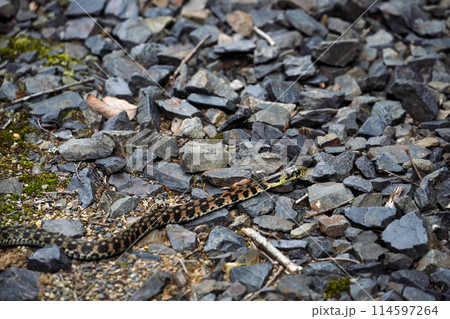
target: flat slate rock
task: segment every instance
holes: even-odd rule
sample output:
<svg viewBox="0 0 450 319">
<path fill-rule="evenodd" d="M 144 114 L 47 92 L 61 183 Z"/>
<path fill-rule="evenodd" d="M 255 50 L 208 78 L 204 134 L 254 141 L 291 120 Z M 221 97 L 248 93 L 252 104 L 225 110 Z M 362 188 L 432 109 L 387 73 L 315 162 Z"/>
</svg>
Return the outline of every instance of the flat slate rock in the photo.
<svg viewBox="0 0 450 319">
<path fill-rule="evenodd" d="M 46 273 L 55 273 L 62 269 L 68 272 L 71 268 L 71 262 L 60 250 L 55 244 L 51 246 L 42 248 L 36 251 L 28 258 L 27 263 L 27 268 L 31 270 Z"/>
<path fill-rule="evenodd" d="M 255 291 L 262 288 L 263 285 L 269 276 L 272 270 L 272 264 L 268 262 L 264 262 L 266 263 L 247 266 L 238 266 L 231 269 L 230 276 L 231 280 L 240 282 L 247 287 L 248 291 Z"/>
<path fill-rule="evenodd" d="M 316 184 L 308 187 L 309 200 L 311 207 L 314 211 L 320 212 L 324 212 L 338 207 L 349 202 L 354 198 L 352 192 L 341 183 L 328 182 L 330 183 Z"/>
<path fill-rule="evenodd" d="M 43 101 L 32 104 L 30 106 L 31 111 L 30 112 L 31 115 L 42 116 L 48 113 L 56 110 L 59 111 L 69 109 L 73 109 L 78 108 L 82 101 L 83 101 L 79 94 L 74 92 L 68 92 L 60 94 L 54 97 L 49 98 Z"/>
<path fill-rule="evenodd" d="M 210 233 L 206 242 L 204 249 L 205 253 L 209 256 L 216 256 L 225 253 L 234 251 L 242 247 L 246 247 L 246 240 L 241 236 L 237 234 L 231 230 L 222 226 L 216 226 Z"/>
<path fill-rule="evenodd" d="M 427 222 L 416 212 L 410 212 L 399 219 L 394 221 L 388 225 L 382 233 L 381 238 L 386 245 L 399 252 L 406 254 L 414 260 L 421 257 L 427 253 L 430 248 L 429 243 L 429 237 L 427 231 Z"/>
<path fill-rule="evenodd" d="M 253 217 L 253 222 L 256 224 L 260 227 L 265 229 L 284 232 L 290 232 L 294 226 L 295 224 L 283 218 L 283 217 L 267 215 L 262 215 L 264 216 L 258 216 L 254 218 Z"/>
<path fill-rule="evenodd" d="M 20 268 L 12 267 L 5 270 L 0 273 L 0 300 L 5 301 L 17 301 L 34 300 L 38 297 L 39 289 L 38 284 L 40 275 L 36 272 Z"/>
<path fill-rule="evenodd" d="M 66 11 L 66 15 L 69 17 L 74 17 L 83 16 L 88 14 L 92 16 L 99 16 L 102 11 L 106 3 L 106 0 L 90 1 L 92 0 L 77 0 L 77 2 L 71 2 L 69 6 Z"/>
<path fill-rule="evenodd" d="M 350 207 L 344 209 L 344 214 L 350 221 L 358 226 L 369 228 L 375 227 L 378 228 L 384 228 L 390 224 L 397 216 L 397 212 L 396 208 L 390 208 L 382 206 L 378 207 Z"/>
<path fill-rule="evenodd" d="M 79 220 L 58 219 L 54 220 L 47 220 L 42 222 L 42 229 L 52 233 L 56 233 L 61 234 L 68 237 L 76 238 L 80 238 L 86 234 L 86 230 L 83 224 Z"/>
<path fill-rule="evenodd" d="M 192 175 L 187 174 L 183 171 L 179 165 L 174 163 L 169 163 L 161 162 L 151 167 L 147 167 L 144 173 L 143 177 L 150 178 L 156 180 L 165 185 L 170 189 L 176 191 L 183 192 L 187 190 L 190 186 L 193 181 Z"/>
<path fill-rule="evenodd" d="M 158 271 L 153 275 L 140 287 L 138 291 L 131 296 L 128 300 L 131 301 L 145 301 L 149 300 L 161 292 L 166 284 L 170 277 L 170 276 L 160 271 Z"/>
<path fill-rule="evenodd" d="M 191 251 L 195 249 L 197 245 L 197 234 L 194 232 L 188 230 L 179 225 L 166 225 L 166 233 L 172 247 L 177 251 Z"/>
</svg>

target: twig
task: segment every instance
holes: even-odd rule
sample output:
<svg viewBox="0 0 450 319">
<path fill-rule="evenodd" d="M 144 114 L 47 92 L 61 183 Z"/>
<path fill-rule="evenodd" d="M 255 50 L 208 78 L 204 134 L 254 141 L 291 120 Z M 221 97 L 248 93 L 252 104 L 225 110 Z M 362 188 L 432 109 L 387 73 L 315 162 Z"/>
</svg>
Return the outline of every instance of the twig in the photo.
<svg viewBox="0 0 450 319">
<path fill-rule="evenodd" d="M 292 273 L 296 273 L 302 271 L 302 267 L 298 266 L 294 263 L 287 257 L 284 255 L 270 243 L 266 239 L 253 229 L 249 228 L 242 228 L 241 231 L 248 236 L 263 249 L 276 260 L 284 267 L 285 267 L 288 272 Z"/>
<path fill-rule="evenodd" d="M 407 150 L 405 151 L 408 156 L 412 166 L 413 166 L 414 170 L 421 181 L 422 181 L 422 178 L 412 157 L 409 151 L 409 149 L 405 149 Z"/>
<path fill-rule="evenodd" d="M 304 219 L 310 218 L 316 216 L 321 215 L 328 212 L 333 210 L 337 208 L 337 207 L 333 207 L 328 209 L 327 209 L 323 211 L 315 212 L 313 212 L 309 214 L 305 214 Z M 338 207 L 340 207 L 345 205 L 353 201 L 355 199 L 353 198 L 350 199 L 342 203 L 340 203 Z"/>
<path fill-rule="evenodd" d="M 325 258 L 316 258 L 311 262 L 331 261 L 343 261 L 352 262 L 358 264 L 362 263 L 360 261 L 348 258 L 332 257 L 327 257 Z"/>
<path fill-rule="evenodd" d="M 381 171 L 382 171 L 389 174 L 393 176 L 401 179 L 418 187 L 420 186 L 416 183 L 408 179 L 394 173 L 386 169 L 381 169 Z"/>
<path fill-rule="evenodd" d="M 385 205 L 385 207 L 392 208 L 394 207 L 394 202 L 401 194 L 405 188 L 404 186 L 398 185 L 394 188 L 394 189 Z"/>
<path fill-rule="evenodd" d="M 182 259 L 178 258 L 177 257 L 177 261 L 181 266 L 186 275 L 190 274 L 189 273 Z"/>
<path fill-rule="evenodd" d="M 284 270 L 284 267 L 280 266 L 277 271 L 272 278 L 268 281 L 264 287 L 253 293 L 246 296 L 244 299 L 250 301 L 254 299 L 271 285 L 281 274 Z"/>
<path fill-rule="evenodd" d="M 185 58 L 183 58 L 180 64 L 173 74 L 171 78 L 175 79 L 183 66 L 185 64 L 191 59 L 201 46 L 210 36 L 211 35 L 207 35 L 200 40 L 200 41 Z"/>
<path fill-rule="evenodd" d="M 37 123 L 40 129 L 44 132 L 56 138 L 58 138 L 57 136 L 46 129 L 42 127 L 42 126 L 40 122 L 39 118 L 37 118 Z"/>
<path fill-rule="evenodd" d="M 295 201 L 296 206 L 297 205 L 299 204 L 309 196 L 310 195 L 306 194 L 299 199 Z"/>
<path fill-rule="evenodd" d="M 8 118 L 7 122 L 2 126 L 2 130 L 4 130 L 12 123 L 12 119 L 10 118 Z"/>
<path fill-rule="evenodd" d="M 83 80 L 77 81 L 79 82 L 72 83 L 56 88 L 40 92 L 23 97 L 13 101 L 12 102 L 11 104 L 15 104 L 20 102 L 24 102 L 35 97 L 37 97 L 46 94 L 57 92 L 73 86 L 86 83 L 94 80 L 94 77 L 90 77 Z"/>
<path fill-rule="evenodd" d="M 260 29 L 256 26 L 254 26 L 253 29 L 257 34 L 263 38 L 268 42 L 270 46 L 276 46 L 276 44 L 274 40 L 266 33 Z"/>
<path fill-rule="evenodd" d="M 75 191 L 49 191 L 47 192 L 43 192 L 41 193 L 48 195 L 55 194 L 59 194 L 74 195 L 78 193 Z"/>
<path fill-rule="evenodd" d="M 111 78 L 111 76 L 99 65 L 96 61 L 94 64 L 100 71 L 104 73 L 107 78 Z"/>
</svg>

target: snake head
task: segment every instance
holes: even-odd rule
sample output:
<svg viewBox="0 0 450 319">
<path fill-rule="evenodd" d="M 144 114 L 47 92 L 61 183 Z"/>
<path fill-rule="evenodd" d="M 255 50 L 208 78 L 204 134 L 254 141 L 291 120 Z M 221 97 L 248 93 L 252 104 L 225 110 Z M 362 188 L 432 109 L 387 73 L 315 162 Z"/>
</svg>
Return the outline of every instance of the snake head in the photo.
<svg viewBox="0 0 450 319">
<path fill-rule="evenodd" d="M 304 167 L 294 167 L 296 166 L 292 167 L 286 168 L 282 174 L 281 179 L 282 181 L 287 182 L 297 179 L 302 176 L 306 174 L 307 169 Z"/>
</svg>

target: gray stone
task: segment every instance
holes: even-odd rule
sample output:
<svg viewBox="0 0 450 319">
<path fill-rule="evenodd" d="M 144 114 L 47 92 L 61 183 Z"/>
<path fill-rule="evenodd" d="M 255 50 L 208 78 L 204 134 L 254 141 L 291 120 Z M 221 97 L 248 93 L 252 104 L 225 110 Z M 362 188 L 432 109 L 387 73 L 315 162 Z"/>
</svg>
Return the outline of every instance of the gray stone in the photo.
<svg viewBox="0 0 450 319">
<path fill-rule="evenodd" d="M 241 40 L 239 41 L 233 42 L 220 45 L 216 45 L 214 48 L 214 53 L 220 55 L 232 55 L 245 54 L 253 51 L 256 47 L 255 41 L 251 40 Z"/>
<path fill-rule="evenodd" d="M 441 268 L 437 268 L 435 272 L 430 275 L 431 278 L 435 284 L 436 285 L 442 287 L 447 290 L 450 286 L 450 269 Z"/>
<path fill-rule="evenodd" d="M 257 224 L 259 227 L 270 230 L 285 232 L 290 232 L 295 224 L 281 217 L 276 216 L 264 215 L 262 216 L 258 216 L 254 218 L 253 219 L 253 223 Z"/>
<path fill-rule="evenodd" d="M 34 103 L 30 105 L 30 110 L 31 108 L 30 115 L 42 116 L 53 111 L 58 111 L 73 109 L 78 108 L 82 101 L 83 101 L 79 94 L 74 92 L 67 92 L 61 94 L 54 97 L 49 98 L 40 102 Z"/>
<path fill-rule="evenodd" d="M 220 143 L 213 144 L 195 141 L 190 141 L 183 146 L 180 150 L 181 161 L 181 165 L 184 171 L 191 173 L 199 172 L 217 168 L 223 168 L 227 166 L 230 160 L 230 154 L 227 149 L 227 146 Z"/>
<path fill-rule="evenodd" d="M 393 253 L 387 253 L 385 256 L 385 264 L 388 269 L 398 270 L 403 269 L 407 269 L 412 265 L 413 261 L 412 259 L 407 256 L 403 254 Z"/>
<path fill-rule="evenodd" d="M 76 18 L 78 19 L 69 20 L 65 25 L 64 30 L 61 37 L 62 40 L 86 40 L 90 36 L 94 29 L 96 25 L 95 21 L 89 17 Z"/>
<path fill-rule="evenodd" d="M 344 216 L 338 215 L 334 215 L 329 217 L 327 216 L 322 216 L 318 219 L 319 225 L 321 232 L 328 236 L 333 237 L 339 237 L 343 235 L 345 231 L 350 225 L 350 224 Z"/>
<path fill-rule="evenodd" d="M 424 271 L 424 272 L 429 274 L 435 272 L 437 268 L 441 267 L 442 268 L 450 269 L 450 256 L 448 253 L 440 251 L 436 249 L 432 249 L 425 254 L 419 261 L 416 268 L 418 270 Z"/>
<path fill-rule="evenodd" d="M 139 198 L 134 197 L 130 196 L 126 196 L 117 200 L 111 205 L 110 210 L 110 217 L 114 218 L 128 213 L 136 207 L 139 201 Z"/>
<path fill-rule="evenodd" d="M 361 242 L 357 242 L 353 244 L 353 248 L 358 259 L 362 261 L 363 262 L 374 262 L 378 261 L 383 257 L 385 253 L 389 251 L 388 249 L 383 248 L 379 245 L 375 243 Z"/>
<path fill-rule="evenodd" d="M 226 186 L 228 187 L 233 185 L 233 184 L 242 180 L 245 178 L 249 179 L 251 178 L 251 174 L 250 170 L 244 167 L 236 167 L 234 166 L 229 168 L 215 169 L 204 172 L 202 176 L 204 177 L 206 181 L 215 186 L 222 187 Z"/>
<path fill-rule="evenodd" d="M 197 245 L 197 234 L 186 229 L 178 225 L 167 225 L 166 230 L 167 236 L 170 242 L 172 247 L 177 251 L 191 251 L 195 249 Z"/>
<path fill-rule="evenodd" d="M 399 219 L 394 221 L 388 225 L 381 235 L 382 239 L 388 247 L 392 247 L 396 251 L 403 253 L 415 260 L 416 259 L 423 256 L 429 249 L 429 236 L 427 232 L 428 223 L 416 212 L 410 212 Z"/>
<path fill-rule="evenodd" d="M 344 213 L 347 218 L 353 223 L 359 226 L 370 228 L 376 227 L 377 228 L 384 228 L 390 224 L 397 216 L 397 211 L 395 208 L 381 207 L 350 207 L 344 209 Z"/>
<path fill-rule="evenodd" d="M 354 176 L 350 176 L 346 178 L 345 178 L 343 182 L 344 186 L 350 187 L 356 190 L 361 192 L 368 193 L 373 191 L 373 188 L 371 182 L 360 177 Z"/>
<path fill-rule="evenodd" d="M 58 148 L 58 150 L 64 159 L 68 161 L 78 161 L 103 158 L 110 156 L 112 154 L 114 147 L 114 141 L 110 138 L 106 136 L 99 133 L 94 133 L 91 138 L 71 139 L 66 142 Z"/>
<path fill-rule="evenodd" d="M 316 184 L 308 187 L 309 200 L 311 208 L 315 211 L 319 212 L 323 212 L 331 210 L 351 201 L 354 197 L 350 190 L 343 185 L 339 183 L 329 182 L 330 183 Z"/>
<path fill-rule="evenodd" d="M 115 78 L 110 78 L 106 79 L 105 84 L 105 95 L 110 96 L 116 97 L 120 99 L 124 99 L 130 102 L 132 101 L 132 93 L 127 83 L 123 79 L 118 77 L 113 77 Z"/>
<path fill-rule="evenodd" d="M 266 193 L 262 193 L 254 197 L 242 202 L 238 203 L 238 210 L 247 214 L 252 217 L 269 214 L 273 211 L 274 207 L 274 203 L 271 196 Z"/>
<path fill-rule="evenodd" d="M 217 225 L 224 226 L 228 226 L 233 220 L 230 213 L 226 208 L 222 208 L 222 209 L 217 210 L 201 217 L 185 224 L 185 227 L 191 229 L 196 227 L 197 226 L 201 225 L 205 225 L 208 227 L 213 227 Z"/>
<path fill-rule="evenodd" d="M 214 108 L 222 110 L 229 113 L 236 111 L 236 105 L 232 102 L 225 98 L 216 96 L 213 96 L 202 94 L 193 93 L 188 96 L 187 100 L 192 104 L 200 108 Z"/>
<path fill-rule="evenodd" d="M 187 190 L 190 186 L 193 181 L 192 175 L 186 174 L 181 168 L 178 164 L 172 163 L 161 162 L 151 167 L 147 167 L 144 172 L 144 177 L 149 178 L 156 180 L 165 185 L 170 189 L 176 191 L 183 192 Z"/>
<path fill-rule="evenodd" d="M 359 135 L 368 136 L 378 136 L 382 135 L 387 125 L 386 119 L 381 117 L 375 116 L 370 116 L 363 124 L 360 128 L 358 132 Z"/>
<path fill-rule="evenodd" d="M 210 233 L 206 242 L 204 249 L 205 253 L 209 256 L 216 256 L 224 253 L 236 251 L 238 249 L 246 246 L 246 240 L 242 236 L 238 235 L 233 231 L 221 226 L 216 226 Z"/>
<path fill-rule="evenodd" d="M 311 257 L 316 258 L 324 258 L 329 257 L 334 254 L 334 250 L 331 244 L 326 238 L 322 237 L 310 237 L 306 239 L 308 242 L 307 250 Z"/>
<path fill-rule="evenodd" d="M 412 287 L 405 287 L 403 291 L 402 296 L 408 301 L 436 301 L 435 297 L 427 293 L 420 289 Z"/>
<path fill-rule="evenodd" d="M 314 59 L 319 59 L 319 61 L 329 65 L 341 67 L 345 66 L 354 60 L 359 52 L 361 48 L 360 41 L 359 39 L 342 39 L 339 41 L 322 41 L 313 47 L 312 55 Z"/>
<path fill-rule="evenodd" d="M 295 9 L 293 10 L 286 10 L 285 13 L 287 21 L 296 29 L 301 32 L 308 36 L 317 36 L 324 37 L 328 34 L 328 30 L 321 24 L 309 15 L 304 11 L 300 9 Z"/>
<path fill-rule="evenodd" d="M 86 231 L 84 225 L 78 220 L 57 219 L 55 220 L 47 220 L 42 222 L 42 229 L 52 233 L 57 233 L 69 237 L 75 238 L 79 238 L 85 235 Z"/>
<path fill-rule="evenodd" d="M 200 139 L 204 137 L 205 133 L 203 129 L 203 125 L 200 118 L 196 117 L 192 118 L 188 118 L 184 119 L 177 133 L 177 135 L 186 137 L 194 139 Z"/>
<path fill-rule="evenodd" d="M 268 262 L 249 266 L 238 266 L 231 269 L 230 276 L 231 280 L 240 282 L 246 286 L 249 291 L 255 291 L 262 288 L 263 285 L 269 276 L 272 270 L 272 264 Z"/>
<path fill-rule="evenodd" d="M 398 164 L 402 164 L 409 161 L 408 155 L 406 154 L 406 150 L 409 150 L 411 155 L 414 159 L 427 157 L 431 152 L 426 148 L 421 146 L 396 144 L 398 145 L 383 146 L 381 147 L 373 147 L 369 149 L 369 156 L 376 158 L 383 154 L 388 156 Z"/>
<path fill-rule="evenodd" d="M 312 223 L 305 223 L 301 225 L 297 228 L 293 229 L 290 234 L 291 238 L 295 239 L 299 239 L 312 235 L 313 232 L 319 228 L 318 225 L 318 223 L 314 222 Z"/>
<path fill-rule="evenodd" d="M 203 280 L 201 283 L 193 285 L 193 289 L 199 296 L 203 296 L 208 294 L 217 293 L 223 292 L 231 286 L 231 283 L 227 281 L 207 280 Z"/>
<path fill-rule="evenodd" d="M 387 155 L 382 154 L 376 158 L 376 166 L 379 171 L 383 171 L 385 170 L 396 173 L 400 173 L 404 171 L 403 167 L 397 164 L 391 157 Z"/>
<path fill-rule="evenodd" d="M 366 37 L 366 42 L 369 47 L 380 48 L 390 47 L 393 43 L 394 39 L 393 35 L 392 35 L 383 29 L 380 29 L 379 31 L 372 35 Z"/>
<path fill-rule="evenodd" d="M 62 269 L 67 271 L 71 269 L 71 263 L 69 259 L 63 254 L 61 252 L 57 245 L 51 245 L 53 246 L 46 247 L 39 249 L 30 256 L 27 261 L 27 268 L 31 270 L 46 273 L 55 273 Z"/>
<path fill-rule="evenodd" d="M 36 272 L 20 268 L 12 267 L 5 270 L 0 273 L 0 300 L 5 301 L 17 301 L 34 300 L 37 298 L 39 291 L 39 287 L 38 287 L 40 275 Z"/>
<path fill-rule="evenodd" d="M 139 5 L 137 0 L 112 0 L 114 1 L 109 1 L 105 9 L 104 14 L 107 16 L 113 16 L 119 19 L 123 20 L 132 18 L 136 18 L 139 14 Z"/>
<path fill-rule="evenodd" d="M 69 17 L 76 17 L 83 16 L 88 14 L 92 16 L 96 16 L 100 15 L 105 5 L 106 1 L 106 0 L 93 1 L 87 0 L 77 0 L 77 2 L 71 2 L 69 6 L 66 11 L 66 15 Z"/>
<path fill-rule="evenodd" d="M 189 118 L 201 116 L 202 113 L 195 107 L 189 103 L 185 100 L 181 100 L 177 98 L 172 98 L 167 100 L 160 100 L 156 102 L 160 108 L 161 112 L 169 119 L 178 118 Z"/>
<path fill-rule="evenodd" d="M 366 178 L 375 178 L 375 171 L 374 167 L 372 163 L 367 157 L 363 155 L 364 156 L 359 157 L 355 162 L 356 167 L 357 167 Z"/>
<path fill-rule="evenodd" d="M 109 157 L 101 159 L 95 161 L 95 165 L 101 169 L 104 174 L 109 175 L 110 175 L 119 171 L 125 167 L 126 165 L 126 160 L 120 157 L 114 156 L 110 157 Z"/>
<path fill-rule="evenodd" d="M 357 283 L 355 284 L 350 285 L 350 294 L 354 301 L 368 300 L 372 301 L 374 297 L 375 297 L 379 290 L 377 283 L 373 280 L 368 278 L 361 278 L 363 279 L 359 279 Z"/>
<path fill-rule="evenodd" d="M 96 189 L 95 181 L 98 177 L 98 174 L 91 168 L 87 167 L 84 169 L 75 176 L 73 176 L 67 188 L 71 190 L 76 190 L 78 193 L 78 199 L 82 207 L 86 208 L 91 205 L 95 201 Z"/>
<path fill-rule="evenodd" d="M 17 177 L 11 177 L 7 179 L 0 180 L 0 194 L 21 194 L 23 189 L 22 184 Z"/>
<path fill-rule="evenodd" d="M 284 276 L 279 280 L 277 288 L 281 293 L 287 297 L 292 300 L 304 300 L 308 301 L 312 300 L 311 294 L 314 292 L 308 287 L 312 284 L 312 278 L 304 274 L 298 274 L 300 275 L 288 276 Z"/>
<path fill-rule="evenodd" d="M 132 295 L 128 300 L 131 301 L 145 301 L 149 300 L 160 293 L 163 289 L 170 277 L 170 276 L 162 272 L 158 271 L 150 277 L 139 289 L 139 290 Z"/>
</svg>

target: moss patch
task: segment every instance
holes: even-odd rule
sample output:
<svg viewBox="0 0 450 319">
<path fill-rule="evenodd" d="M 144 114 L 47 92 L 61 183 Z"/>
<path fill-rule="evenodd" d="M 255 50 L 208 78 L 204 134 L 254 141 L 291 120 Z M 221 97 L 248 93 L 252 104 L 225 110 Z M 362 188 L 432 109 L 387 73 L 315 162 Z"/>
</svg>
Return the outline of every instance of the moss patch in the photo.
<svg viewBox="0 0 450 319">
<path fill-rule="evenodd" d="M 332 281 L 331 280 L 329 284 L 324 290 L 324 296 L 327 300 L 331 298 L 336 298 L 336 299 L 340 297 L 340 293 L 345 291 L 345 292 L 349 293 L 350 287 L 350 279 L 349 277 L 345 277 L 337 280 Z"/>
</svg>

